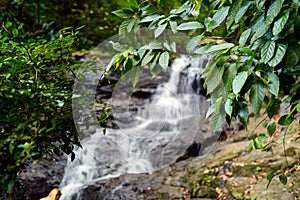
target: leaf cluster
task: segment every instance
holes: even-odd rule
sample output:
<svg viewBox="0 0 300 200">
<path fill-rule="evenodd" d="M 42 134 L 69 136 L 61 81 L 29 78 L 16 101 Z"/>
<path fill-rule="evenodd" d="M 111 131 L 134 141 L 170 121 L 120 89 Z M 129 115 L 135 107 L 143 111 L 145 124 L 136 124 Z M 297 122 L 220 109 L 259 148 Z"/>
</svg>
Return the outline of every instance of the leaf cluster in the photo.
<svg viewBox="0 0 300 200">
<path fill-rule="evenodd" d="M 22 28 L 22 24 L 15 24 L 12 22 L 7 22 L 0 30 L 0 110 L 0 155 L 1 191 L 7 190 L 12 193 L 17 174 L 26 167 L 26 163 L 36 159 L 43 159 L 47 155 L 55 153 L 60 154 L 63 152 L 67 154 L 73 154 L 74 145 L 80 146 L 78 136 L 73 121 L 72 115 L 71 98 L 73 85 L 72 70 L 77 67 L 73 59 L 71 54 L 77 33 L 71 29 L 67 28 L 60 31 L 60 37 L 52 41 L 49 41 L 42 38 L 31 38 Z"/>
</svg>

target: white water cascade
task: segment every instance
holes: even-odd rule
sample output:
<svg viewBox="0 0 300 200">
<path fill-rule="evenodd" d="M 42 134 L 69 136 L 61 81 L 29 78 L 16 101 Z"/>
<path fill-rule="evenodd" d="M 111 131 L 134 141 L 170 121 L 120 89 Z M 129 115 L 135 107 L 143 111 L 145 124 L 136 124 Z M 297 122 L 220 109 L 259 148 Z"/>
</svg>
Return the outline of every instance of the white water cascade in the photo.
<svg viewBox="0 0 300 200">
<path fill-rule="evenodd" d="M 212 135 L 208 131 L 204 132 L 203 130 L 208 130 L 207 126 L 204 122 L 204 118 L 207 105 L 205 98 L 199 95 L 195 86 L 197 81 L 199 81 L 200 71 L 206 63 L 207 59 L 199 59 L 191 60 L 183 56 L 174 60 L 171 66 L 171 70 L 168 81 L 164 83 L 160 83 L 148 103 L 140 107 L 136 113 L 134 119 L 136 123 L 128 123 L 125 127 L 120 123 L 120 129 L 107 129 L 105 136 L 100 129 L 95 133 L 86 138 L 82 141 L 83 149 L 76 149 L 76 158 L 73 162 L 69 161 L 66 167 L 64 176 L 60 186 L 62 194 L 61 200 L 80 200 L 80 189 L 91 182 L 116 177 L 126 173 L 150 173 L 166 165 L 174 162 L 189 146 L 194 141 L 201 142 Z M 118 119 L 118 113 L 114 116 Z"/>
</svg>

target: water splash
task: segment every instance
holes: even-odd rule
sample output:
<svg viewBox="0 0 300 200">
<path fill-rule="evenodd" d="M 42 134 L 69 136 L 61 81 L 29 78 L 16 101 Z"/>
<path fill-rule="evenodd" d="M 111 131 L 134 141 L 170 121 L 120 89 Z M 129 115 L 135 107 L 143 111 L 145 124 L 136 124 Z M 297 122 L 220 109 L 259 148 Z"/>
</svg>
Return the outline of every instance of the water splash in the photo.
<svg viewBox="0 0 300 200">
<path fill-rule="evenodd" d="M 62 193 L 61 200 L 80 199 L 80 188 L 94 181 L 119 176 L 126 173 L 142 173 L 146 172 L 151 173 L 165 165 L 175 162 L 176 158 L 181 155 L 194 140 L 203 140 L 211 135 L 211 133 L 199 134 L 203 128 L 203 118 L 207 105 L 205 98 L 198 95 L 199 91 L 200 70 L 203 69 L 207 62 L 206 58 L 191 60 L 184 56 L 174 60 L 168 81 L 159 84 L 155 93 L 147 104 L 139 108 L 135 114 L 134 120 L 138 123 L 131 123 L 119 129 L 107 129 L 106 136 L 99 130 L 83 140 L 83 149 L 76 150 L 76 158 L 74 162 L 68 161 L 64 177 L 60 186 Z M 115 100 L 122 102 L 122 97 L 115 96 Z M 119 94 L 123 91 L 115 89 L 114 92 Z M 118 119 L 122 121 L 122 117 Z"/>
</svg>

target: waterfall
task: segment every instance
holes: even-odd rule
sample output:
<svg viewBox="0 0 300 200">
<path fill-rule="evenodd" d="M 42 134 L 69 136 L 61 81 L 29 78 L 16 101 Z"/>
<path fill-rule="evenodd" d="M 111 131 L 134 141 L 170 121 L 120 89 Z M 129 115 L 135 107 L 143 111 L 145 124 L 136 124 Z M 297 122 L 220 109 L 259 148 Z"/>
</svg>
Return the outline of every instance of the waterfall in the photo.
<svg viewBox="0 0 300 200">
<path fill-rule="evenodd" d="M 107 129 L 105 136 L 100 129 L 82 141 L 83 149 L 76 149 L 76 158 L 73 162 L 69 161 L 66 167 L 64 176 L 60 186 L 62 193 L 62 200 L 73 200 L 80 199 L 80 189 L 92 182 L 119 176 L 126 173 L 150 173 L 166 165 L 174 162 L 189 146 L 194 141 L 202 141 L 211 135 L 207 130 L 205 126 L 204 118 L 207 105 L 205 98 L 199 95 L 199 84 L 200 76 L 199 72 L 203 69 L 207 62 L 207 58 L 202 58 L 192 59 L 182 56 L 172 62 L 169 78 L 167 82 L 160 83 L 148 103 L 140 107 L 135 114 L 135 120 L 138 122 L 133 125 L 116 129 Z"/>
</svg>

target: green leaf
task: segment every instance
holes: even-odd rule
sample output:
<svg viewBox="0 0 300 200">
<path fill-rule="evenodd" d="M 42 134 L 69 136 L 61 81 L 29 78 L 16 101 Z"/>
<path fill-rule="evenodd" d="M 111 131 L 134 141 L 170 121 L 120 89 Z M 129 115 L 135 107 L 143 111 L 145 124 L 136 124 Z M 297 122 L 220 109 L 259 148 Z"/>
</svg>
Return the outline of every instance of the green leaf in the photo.
<svg viewBox="0 0 300 200">
<path fill-rule="evenodd" d="M 155 38 L 156 38 L 160 35 L 162 34 L 165 29 L 167 25 L 167 23 L 160 25 L 154 32 Z"/>
<path fill-rule="evenodd" d="M 285 68 L 289 69 L 294 68 L 297 63 L 299 62 L 300 58 L 300 45 L 292 45 L 294 46 L 289 46 L 287 50 L 286 57 L 284 65 L 285 65 Z"/>
<path fill-rule="evenodd" d="M 248 150 L 247 148 L 248 152 L 251 152 L 253 149 L 254 143 L 252 139 L 248 146 Z"/>
<path fill-rule="evenodd" d="M 274 172 L 275 171 L 271 171 L 267 176 L 268 183 L 267 184 L 266 188 L 267 190 L 271 182 L 275 175 Z"/>
<path fill-rule="evenodd" d="M 159 63 L 160 65 L 163 69 L 167 69 L 169 62 L 169 53 L 166 51 L 162 53 L 159 59 Z"/>
<path fill-rule="evenodd" d="M 223 7 L 222 7 L 219 9 L 218 10 L 215 14 L 212 19 L 213 20 L 216 22 L 216 27 L 218 26 L 224 21 L 228 14 L 230 6 L 229 8 L 229 6 L 225 6 Z"/>
<path fill-rule="evenodd" d="M 145 56 L 142 60 L 141 65 L 141 66 L 145 66 L 146 65 L 154 58 L 155 54 L 151 49 Z"/>
<path fill-rule="evenodd" d="M 172 32 L 175 33 L 177 32 L 177 22 L 175 21 L 171 21 L 169 22 Z"/>
<path fill-rule="evenodd" d="M 190 21 L 192 22 L 188 22 L 180 24 L 177 28 L 177 30 L 192 30 L 202 28 L 204 27 L 202 24 L 196 21 Z"/>
<path fill-rule="evenodd" d="M 281 101 L 277 99 L 276 99 L 274 95 L 272 95 L 270 99 L 266 109 L 268 114 L 268 116 L 270 119 L 277 113 L 280 108 Z"/>
<path fill-rule="evenodd" d="M 263 63 L 267 63 L 273 56 L 275 52 L 275 45 L 276 45 L 274 41 L 268 41 L 268 43 L 267 41 L 263 47 L 262 46 L 261 53 L 261 60 Z"/>
<path fill-rule="evenodd" d="M 235 3 L 231 5 L 228 16 L 226 22 L 226 26 L 228 30 L 232 24 L 233 23 L 236 16 L 236 15 L 240 9 L 242 4 L 242 1 L 244 0 L 237 0 L 234 2 Z"/>
<path fill-rule="evenodd" d="M 288 21 L 289 15 L 289 11 L 286 11 L 281 18 L 280 18 L 275 22 L 272 30 L 274 36 L 275 35 L 276 35 L 280 33 L 284 27 L 287 21 Z"/>
<path fill-rule="evenodd" d="M 251 29 L 248 29 L 244 31 L 241 35 L 239 39 L 239 42 L 240 46 L 244 46 L 246 43 L 251 33 Z"/>
<path fill-rule="evenodd" d="M 188 43 L 186 47 L 187 54 L 188 53 L 190 53 L 194 51 L 197 46 L 197 44 L 198 46 L 200 42 L 203 37 L 203 34 L 196 36 L 191 39 Z"/>
<path fill-rule="evenodd" d="M 273 3 L 272 3 L 267 12 L 266 19 L 266 24 L 269 25 L 274 21 L 275 17 L 279 14 L 283 4 L 284 0 L 277 0 Z"/>
<path fill-rule="evenodd" d="M 291 116 L 289 115 L 285 115 L 283 116 L 279 119 L 278 124 L 283 125 L 287 125 L 291 124 L 294 120 L 295 119 Z"/>
<path fill-rule="evenodd" d="M 118 31 L 119 35 L 122 35 L 127 32 L 127 29 L 129 25 L 130 21 L 131 20 L 125 20 L 127 21 L 123 21 L 120 26 L 119 29 L 119 33 Z"/>
<path fill-rule="evenodd" d="M 134 74 L 131 74 L 131 81 L 134 88 L 136 85 L 140 80 L 140 78 L 143 73 L 143 68 L 141 67 L 136 67 L 138 68 L 134 68 L 136 69 L 131 72 Z"/>
<path fill-rule="evenodd" d="M 139 22 L 141 23 L 151 22 L 160 16 L 157 14 L 153 14 L 155 15 L 151 15 L 144 18 Z"/>
<path fill-rule="evenodd" d="M 253 2 L 251 1 L 246 1 L 239 10 L 235 17 L 235 23 L 238 23 L 243 16 L 244 16 L 247 11 L 249 7 Z"/>
<path fill-rule="evenodd" d="M 157 64 L 160 56 L 161 54 L 162 53 L 158 52 L 153 60 L 150 64 L 150 69 L 152 76 L 152 77 L 156 77 L 161 71 L 161 67 Z"/>
<path fill-rule="evenodd" d="M 267 138 L 263 135 L 260 135 L 258 136 L 254 139 L 254 147 L 257 149 L 262 149 L 263 148 L 263 144 L 262 143 L 263 139 Z"/>
<path fill-rule="evenodd" d="M 271 124 L 267 127 L 267 132 L 270 137 L 272 137 L 276 130 L 276 124 L 273 123 Z"/>
<path fill-rule="evenodd" d="M 225 115 L 226 115 L 225 113 L 224 106 L 222 102 L 223 98 L 221 96 L 216 102 L 216 109 L 213 114 L 212 116 L 211 123 L 212 130 L 213 132 L 217 131 L 221 128 L 225 121 Z"/>
<path fill-rule="evenodd" d="M 287 47 L 287 45 L 283 44 L 278 44 L 277 49 L 275 55 L 268 63 L 270 66 L 274 67 L 278 65 L 279 63 L 280 62 L 281 62 L 285 54 Z"/>
<path fill-rule="evenodd" d="M 14 23 L 7 21 L 9 22 L 6 22 L 5 26 L 6 28 L 10 28 L 13 24 Z"/>
<path fill-rule="evenodd" d="M 253 111 L 255 115 L 258 115 L 260 111 L 264 98 L 264 87 L 258 82 L 257 82 L 252 85 L 250 93 L 250 101 L 252 108 Z"/>
<path fill-rule="evenodd" d="M 282 184 L 285 185 L 287 184 L 287 178 L 286 174 L 281 174 L 280 176 L 279 174 L 279 179 Z"/>
<path fill-rule="evenodd" d="M 227 99 L 225 105 L 225 112 L 231 117 L 233 109 L 232 103 L 234 102 L 230 99 Z"/>
<path fill-rule="evenodd" d="M 232 43 L 224 43 L 220 44 L 211 46 L 209 49 L 207 49 L 206 53 L 211 53 L 213 52 L 222 50 L 231 48 L 235 45 Z"/>
<path fill-rule="evenodd" d="M 223 77 L 223 84 L 228 94 L 229 92 L 230 94 L 232 87 L 232 83 L 237 73 L 238 65 L 237 63 L 231 63 L 227 69 L 226 70 Z"/>
<path fill-rule="evenodd" d="M 260 38 L 268 31 L 269 27 L 270 26 L 266 24 L 263 15 L 258 21 L 252 28 L 252 31 L 256 32 L 255 33 L 252 37 L 251 39 L 251 43 L 255 42 L 256 40 Z"/>
<path fill-rule="evenodd" d="M 237 119 L 245 126 L 249 125 L 248 124 L 249 118 L 249 111 L 247 105 L 247 103 L 245 102 L 239 102 L 239 105 Z"/>
<path fill-rule="evenodd" d="M 280 83 L 279 77 L 276 74 L 269 72 L 268 75 L 271 81 L 271 83 L 269 85 L 269 89 L 270 93 L 271 93 L 276 96 L 278 96 Z"/>
<path fill-rule="evenodd" d="M 127 27 L 127 31 L 130 32 L 132 29 L 135 23 L 136 19 L 131 19 Z"/>
<path fill-rule="evenodd" d="M 17 28 L 13 28 L 12 32 L 14 37 L 17 37 L 19 34 L 19 32 Z"/>
<path fill-rule="evenodd" d="M 244 71 L 240 72 L 234 79 L 232 85 L 232 87 L 234 94 L 238 94 L 241 90 L 246 81 L 248 76 L 248 72 Z"/>
<path fill-rule="evenodd" d="M 112 13 L 121 18 L 127 19 L 132 17 L 134 14 L 134 13 L 128 10 L 118 9 L 120 10 L 113 11 Z"/>
</svg>

